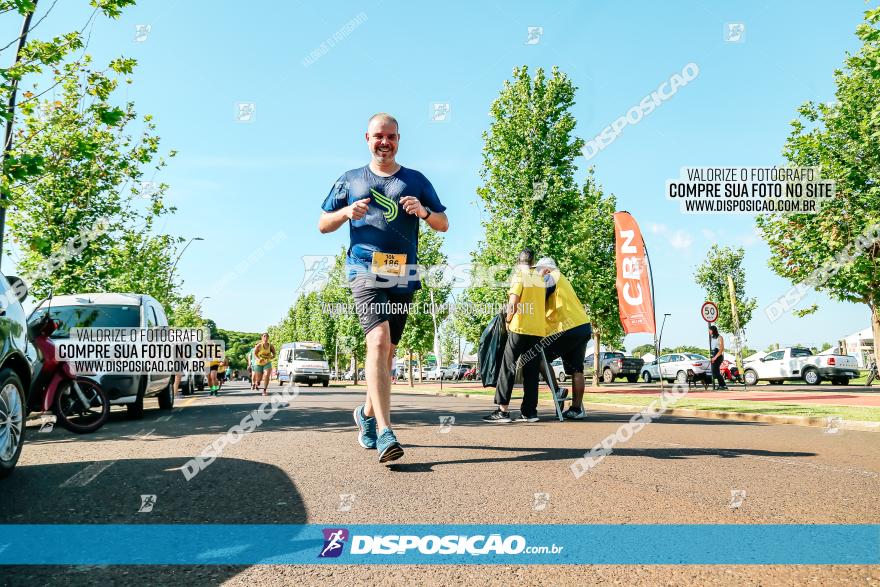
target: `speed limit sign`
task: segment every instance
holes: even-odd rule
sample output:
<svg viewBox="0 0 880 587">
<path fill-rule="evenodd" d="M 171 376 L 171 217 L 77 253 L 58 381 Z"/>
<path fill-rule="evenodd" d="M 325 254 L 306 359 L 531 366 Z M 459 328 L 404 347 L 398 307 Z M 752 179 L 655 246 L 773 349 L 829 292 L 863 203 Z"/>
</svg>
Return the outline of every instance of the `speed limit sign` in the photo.
<svg viewBox="0 0 880 587">
<path fill-rule="evenodd" d="M 701 310 L 701 315 L 704 320 L 709 323 L 715 322 L 718 317 L 718 309 L 716 305 L 712 302 L 707 301 L 702 305 Z"/>
</svg>

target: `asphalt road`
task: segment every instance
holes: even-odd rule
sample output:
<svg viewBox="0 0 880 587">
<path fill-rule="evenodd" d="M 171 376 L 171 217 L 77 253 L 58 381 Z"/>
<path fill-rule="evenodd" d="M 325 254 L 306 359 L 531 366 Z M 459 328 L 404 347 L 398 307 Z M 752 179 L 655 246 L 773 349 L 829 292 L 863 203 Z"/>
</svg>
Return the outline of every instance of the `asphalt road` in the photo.
<svg viewBox="0 0 880 587">
<path fill-rule="evenodd" d="M 235 383 L 215 399 L 202 394 L 181 400 L 172 412 L 161 412 L 150 402 L 144 420 L 130 422 L 120 410 L 98 433 L 78 437 L 60 429 L 41 433 L 33 420 L 18 470 L 1 484 L 0 523 L 180 523 L 245 524 L 266 523 L 343 525 L 361 523 L 627 524 L 638 523 L 880 523 L 880 434 L 849 431 L 827 434 L 826 429 L 663 416 L 616 450 L 591 472 L 577 480 L 568 468 L 575 459 L 629 418 L 628 414 L 595 411 L 587 421 L 558 423 L 542 405 L 544 420 L 534 424 L 485 425 L 479 419 L 491 406 L 490 400 L 396 393 L 393 400 L 395 429 L 406 450 L 405 458 L 389 468 L 378 464 L 375 453 L 358 447 L 350 412 L 362 399 L 362 389 L 311 387 L 239 443 L 227 446 L 221 458 L 188 482 L 178 468 L 262 402 L 259 395 Z M 840 566 L 765 567 L 749 566 L 374 566 L 203 566 L 145 567 L 9 567 L 0 569 L 0 585 L 168 584 L 211 585 L 226 582 L 232 585 L 369 585 L 611 584 L 880 584 L 878 567 Z M 143 494 L 157 495 L 152 512 L 138 512 Z M 349 511 L 340 511 L 340 495 L 354 495 Z M 550 495 L 544 508 L 535 508 L 535 493 Z M 441 427 L 440 418 L 454 415 L 452 428 Z M 741 505 L 731 508 L 733 491 L 743 497 Z"/>
</svg>

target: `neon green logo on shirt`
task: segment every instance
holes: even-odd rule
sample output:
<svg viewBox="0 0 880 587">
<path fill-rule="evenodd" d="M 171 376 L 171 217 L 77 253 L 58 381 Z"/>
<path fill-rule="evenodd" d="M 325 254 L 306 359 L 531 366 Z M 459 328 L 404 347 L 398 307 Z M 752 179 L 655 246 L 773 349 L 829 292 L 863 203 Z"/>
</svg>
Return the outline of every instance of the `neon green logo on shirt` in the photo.
<svg viewBox="0 0 880 587">
<path fill-rule="evenodd" d="M 383 194 L 380 193 L 374 189 L 370 189 L 371 192 L 375 198 L 377 204 L 386 211 L 383 214 L 387 222 L 392 222 L 398 217 L 398 204 Z"/>
</svg>

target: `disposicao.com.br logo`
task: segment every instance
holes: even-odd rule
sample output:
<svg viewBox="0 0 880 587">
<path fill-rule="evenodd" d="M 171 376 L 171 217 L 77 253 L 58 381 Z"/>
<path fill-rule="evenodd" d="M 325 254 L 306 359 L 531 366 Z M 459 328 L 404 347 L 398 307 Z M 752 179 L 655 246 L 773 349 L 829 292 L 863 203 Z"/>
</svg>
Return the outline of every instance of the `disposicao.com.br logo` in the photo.
<svg viewBox="0 0 880 587">
<path fill-rule="evenodd" d="M 323 529 L 325 539 L 319 558 L 338 557 L 342 552 L 345 542 L 350 541 L 350 555 L 402 555 L 411 554 L 434 555 L 508 555 L 531 554 L 560 554 L 564 547 L 555 545 L 528 546 L 524 537 L 520 535 L 510 535 L 503 538 L 501 534 L 451 535 L 352 535 L 344 528 Z"/>
</svg>

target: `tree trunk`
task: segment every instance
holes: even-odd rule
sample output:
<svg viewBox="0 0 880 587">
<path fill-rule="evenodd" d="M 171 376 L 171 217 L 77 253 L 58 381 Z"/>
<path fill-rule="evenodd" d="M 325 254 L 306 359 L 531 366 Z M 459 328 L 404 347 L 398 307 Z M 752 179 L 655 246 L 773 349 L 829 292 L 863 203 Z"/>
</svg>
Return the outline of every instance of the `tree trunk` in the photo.
<svg viewBox="0 0 880 587">
<path fill-rule="evenodd" d="M 409 348 L 407 357 L 408 371 L 408 381 L 411 388 L 414 386 L 413 375 L 412 360 L 413 350 Z"/>
<path fill-rule="evenodd" d="M 874 360 L 876 365 L 880 366 L 880 303 L 875 303 L 872 308 L 872 329 L 874 345 Z"/>
<path fill-rule="evenodd" d="M 593 363 L 594 367 L 594 372 L 592 378 L 592 387 L 599 387 L 599 373 L 600 369 L 599 360 L 600 334 L 597 330 L 594 334 L 594 359 Z"/>
<path fill-rule="evenodd" d="M 423 379 L 422 358 L 422 354 L 421 350 L 418 354 L 418 362 L 419 376 L 419 380 L 420 384 L 423 383 Z"/>
<path fill-rule="evenodd" d="M 353 378 L 353 385 L 357 385 L 358 381 L 357 365 L 356 354 L 352 353 L 351 361 Z"/>
</svg>

